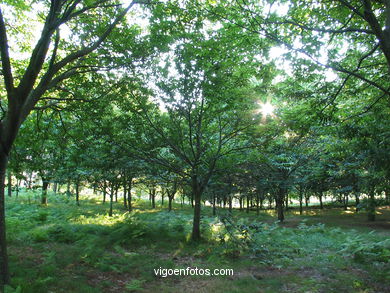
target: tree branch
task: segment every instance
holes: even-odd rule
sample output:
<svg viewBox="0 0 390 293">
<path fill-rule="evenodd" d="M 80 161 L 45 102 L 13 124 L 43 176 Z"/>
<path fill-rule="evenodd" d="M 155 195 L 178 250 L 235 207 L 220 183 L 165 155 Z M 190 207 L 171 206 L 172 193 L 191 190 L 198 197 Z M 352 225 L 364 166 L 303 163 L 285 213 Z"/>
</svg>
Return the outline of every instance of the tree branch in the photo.
<svg viewBox="0 0 390 293">
<path fill-rule="evenodd" d="M 2 12 L 0 7 L 0 50 L 2 65 L 3 70 L 2 71 L 4 78 L 5 85 L 8 95 L 8 99 L 10 99 L 10 95 L 14 90 L 14 85 L 12 71 L 10 61 L 8 45 L 7 34 L 3 16 Z"/>
</svg>

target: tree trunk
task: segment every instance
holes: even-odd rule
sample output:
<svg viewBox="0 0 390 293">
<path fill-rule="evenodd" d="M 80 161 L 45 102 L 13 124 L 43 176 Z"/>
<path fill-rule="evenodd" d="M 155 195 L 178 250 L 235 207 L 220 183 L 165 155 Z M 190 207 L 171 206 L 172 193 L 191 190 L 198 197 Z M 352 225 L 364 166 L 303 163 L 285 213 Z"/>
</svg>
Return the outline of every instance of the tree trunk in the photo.
<svg viewBox="0 0 390 293">
<path fill-rule="evenodd" d="M 284 220 L 284 210 L 283 205 L 284 201 L 279 199 L 277 199 L 276 202 L 277 212 L 278 220 L 281 222 L 285 221 Z"/>
<path fill-rule="evenodd" d="M 0 150 L 0 292 L 3 292 L 4 285 L 9 283 L 8 255 L 7 252 L 6 231 L 5 218 L 5 175 L 7 164 L 7 154 Z"/>
<path fill-rule="evenodd" d="M 299 191 L 299 212 L 301 216 L 303 213 L 303 192 L 301 191 Z"/>
<path fill-rule="evenodd" d="M 19 179 L 17 179 L 16 190 L 16 199 L 18 197 L 19 191 L 21 180 Z"/>
<path fill-rule="evenodd" d="M 229 212 L 232 213 L 232 204 L 233 200 L 232 196 L 229 196 Z"/>
<path fill-rule="evenodd" d="M 321 209 L 323 209 L 323 204 L 322 197 L 323 195 L 321 191 L 319 194 L 320 208 Z"/>
<path fill-rule="evenodd" d="M 67 189 L 66 193 L 68 198 L 69 198 L 71 194 L 70 189 L 70 182 L 68 179 L 67 185 Z"/>
<path fill-rule="evenodd" d="M 260 196 L 257 192 L 256 197 L 256 215 L 259 216 L 259 208 Z"/>
<path fill-rule="evenodd" d="M 284 215 L 284 198 L 286 193 L 284 188 L 279 188 L 279 191 L 276 198 L 276 204 L 278 219 L 281 222 L 283 222 L 285 218 Z"/>
<path fill-rule="evenodd" d="M 347 210 L 348 208 L 348 195 L 346 192 L 343 197 L 343 202 L 344 210 Z"/>
<path fill-rule="evenodd" d="M 46 178 L 42 177 L 42 187 L 41 204 L 43 205 L 47 205 L 47 191 L 49 183 L 49 182 Z"/>
<path fill-rule="evenodd" d="M 309 198 L 309 196 L 305 196 L 305 204 L 306 208 L 308 208 Z"/>
<path fill-rule="evenodd" d="M 125 209 L 127 209 L 127 178 L 125 177 L 123 184 L 123 204 Z"/>
<path fill-rule="evenodd" d="M 168 211 L 170 212 L 172 209 L 172 203 L 173 197 L 168 194 Z"/>
<path fill-rule="evenodd" d="M 31 191 L 32 187 L 32 173 L 33 172 L 29 173 L 28 185 L 28 189 L 30 189 Z"/>
<path fill-rule="evenodd" d="M 248 194 L 246 197 L 247 200 L 246 211 L 248 214 L 250 210 L 250 199 Z"/>
<path fill-rule="evenodd" d="M 165 192 L 166 192 L 163 188 L 161 191 L 161 206 L 162 208 L 164 204 L 164 200 Z"/>
<path fill-rule="evenodd" d="M 131 177 L 129 181 L 128 181 L 127 198 L 128 202 L 127 207 L 128 205 L 128 211 L 131 212 L 132 210 L 132 196 L 131 192 L 132 188 L 132 179 Z"/>
<path fill-rule="evenodd" d="M 114 185 L 113 183 L 109 184 L 111 185 L 110 188 L 110 203 L 109 212 L 109 216 L 112 217 L 113 213 L 113 209 L 114 193 Z"/>
<path fill-rule="evenodd" d="M 359 211 L 360 199 L 360 194 L 361 193 L 357 192 L 355 194 L 355 207 L 357 213 Z"/>
<path fill-rule="evenodd" d="M 54 182 L 53 185 L 53 191 L 55 195 L 57 192 L 57 182 Z"/>
<path fill-rule="evenodd" d="M 367 208 L 368 212 L 367 217 L 368 215 L 368 221 L 375 221 L 376 216 L 375 213 L 375 204 L 376 206 L 375 199 L 375 190 L 373 189 L 372 188 L 369 192 L 368 204 Z"/>
<path fill-rule="evenodd" d="M 77 180 L 75 186 L 76 198 L 76 202 L 77 206 L 80 206 L 79 199 L 79 184 L 80 184 L 79 180 Z"/>
<path fill-rule="evenodd" d="M 191 237 L 193 241 L 198 241 L 201 239 L 200 228 L 201 207 L 201 195 L 202 193 L 198 182 L 196 177 L 195 177 L 193 178 L 192 179 L 192 191 L 194 202 L 194 209 L 193 226 L 192 233 Z"/>
<path fill-rule="evenodd" d="M 118 196 L 119 184 L 115 184 L 115 202 L 118 202 Z"/>
<path fill-rule="evenodd" d="M 104 181 L 103 188 L 103 202 L 101 203 L 105 204 L 106 200 L 107 190 L 107 185 L 106 181 Z"/>
<path fill-rule="evenodd" d="M 155 209 L 156 208 L 155 201 L 156 190 L 154 189 L 153 188 L 151 196 L 152 198 L 151 197 L 152 204 L 152 208 Z"/>
</svg>

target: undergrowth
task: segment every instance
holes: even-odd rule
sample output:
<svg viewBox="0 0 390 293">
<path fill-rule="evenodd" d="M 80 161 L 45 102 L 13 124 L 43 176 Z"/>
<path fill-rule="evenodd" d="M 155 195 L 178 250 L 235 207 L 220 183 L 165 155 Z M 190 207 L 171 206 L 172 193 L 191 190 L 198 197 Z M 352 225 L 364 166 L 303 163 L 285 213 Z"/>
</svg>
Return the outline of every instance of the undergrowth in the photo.
<svg viewBox="0 0 390 293">
<path fill-rule="evenodd" d="M 323 224 L 309 225 L 303 220 L 296 228 L 284 228 L 278 223 L 268 224 L 238 215 L 223 214 L 218 217 L 202 217 L 202 234 L 204 238 L 202 242 L 195 244 L 190 241 L 192 214 L 174 211 L 137 209 L 130 213 L 117 206 L 115 214 L 110 218 L 107 214 L 108 206 L 98 205 L 92 200 L 82 202 L 82 206 L 78 207 L 65 196 L 51 196 L 47 208 L 37 204 L 39 197 L 34 201 L 34 195 L 29 194 L 21 198 L 7 202 L 7 233 L 11 255 L 12 284 L 5 292 L 106 292 L 106 282 L 102 281 L 99 286 L 88 283 L 88 275 L 92 270 L 95 274 L 106 273 L 122 275 L 131 274 L 132 278 L 124 282 L 121 290 L 129 292 L 142 289 L 144 285 L 157 280 L 152 271 L 155 267 L 176 268 L 185 264 L 175 263 L 174 259 L 190 257 L 211 266 L 226 264 L 237 266 L 239 261 L 251 266 L 297 269 L 304 267 L 318 270 L 329 275 L 328 267 L 336 271 L 349 266 L 366 271 L 372 280 L 390 284 L 390 240 L 374 232 L 364 233 L 357 231 L 328 227 Z M 75 287 L 75 278 L 81 285 Z"/>
</svg>

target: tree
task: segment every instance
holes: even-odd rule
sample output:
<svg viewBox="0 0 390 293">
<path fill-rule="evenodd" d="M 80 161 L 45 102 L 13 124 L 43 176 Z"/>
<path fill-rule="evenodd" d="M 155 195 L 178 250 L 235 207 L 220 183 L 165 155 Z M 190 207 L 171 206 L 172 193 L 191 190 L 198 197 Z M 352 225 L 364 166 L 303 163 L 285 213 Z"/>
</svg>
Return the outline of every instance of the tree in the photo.
<svg viewBox="0 0 390 293">
<path fill-rule="evenodd" d="M 223 157 L 247 147 L 244 142 L 236 139 L 243 131 L 257 123 L 250 112 L 254 109 L 254 96 L 250 89 L 250 78 L 257 75 L 259 70 L 259 61 L 251 54 L 250 41 L 238 39 L 232 47 L 232 37 L 236 32 L 235 28 L 229 27 L 214 29 L 207 22 L 204 16 L 189 9 L 185 10 L 172 4 L 161 4 L 154 17 L 152 25 L 158 34 L 171 36 L 171 51 L 166 54 L 161 54 L 151 70 L 151 78 L 155 85 L 148 93 L 133 90 L 130 96 L 139 101 L 137 105 L 132 104 L 122 105 L 123 111 L 138 115 L 142 125 L 138 130 L 133 122 L 127 124 L 126 130 L 135 133 L 143 142 L 143 150 L 139 151 L 138 155 L 163 166 L 186 180 L 191 189 L 195 204 L 192 237 L 193 241 L 201 238 L 200 227 L 201 205 L 202 195 L 216 169 L 217 162 Z M 157 104 L 162 103 L 166 111 L 159 111 Z M 151 96 L 158 97 L 159 101 L 147 100 Z M 178 20 L 173 24 L 170 20 L 174 15 Z M 267 71 L 271 66 L 264 66 L 262 70 Z M 172 72 L 177 72 L 173 77 Z M 155 66 L 160 62 L 161 66 Z"/>
<path fill-rule="evenodd" d="M 0 52 L 2 67 L 2 76 L 5 90 L 1 89 L 1 102 L 2 116 L 0 122 L 0 263 L 1 285 L 8 284 L 9 280 L 4 207 L 4 178 L 9 154 L 22 123 L 37 104 L 42 103 L 47 107 L 53 104 L 44 100 L 49 92 L 54 94 L 65 81 L 75 75 L 87 71 L 93 71 L 97 69 L 95 56 L 91 53 L 96 52 L 107 39 L 117 25 L 124 19 L 126 14 L 137 2 L 132 2 L 123 8 L 117 1 L 90 1 L 82 2 L 78 0 L 70 1 L 62 1 L 56 0 L 50 2 L 49 7 L 45 2 L 24 4 L 20 2 L 11 2 L 3 3 L 0 9 Z M 25 63 L 9 57 L 16 52 L 20 52 L 19 48 L 10 48 L 10 39 L 24 40 L 21 30 L 12 30 L 9 25 L 27 17 L 27 12 L 30 8 L 34 10 L 39 22 L 43 16 L 43 26 L 41 34 L 36 44 L 31 50 L 31 55 Z M 71 30 L 71 37 L 64 37 L 60 35 L 60 31 L 66 24 Z M 112 62 L 105 65 L 109 67 L 115 66 Z M 13 15 L 7 11 L 16 11 Z M 98 15 L 100 21 L 95 21 Z M 3 9 L 7 12 L 3 16 Z M 29 45 L 25 44 L 29 50 Z M 24 68 L 22 64 L 27 64 Z M 13 73 L 17 71 L 17 76 Z"/>
<path fill-rule="evenodd" d="M 340 79 L 336 80 L 338 87 L 329 97 L 326 107 L 333 106 L 342 90 L 347 89 L 349 83 L 360 83 L 360 93 L 375 89 L 376 93 L 376 99 L 389 98 L 389 86 L 388 79 L 390 72 L 390 16 L 388 12 L 390 4 L 386 1 L 373 1 L 369 0 L 351 1 L 338 0 L 334 1 L 310 1 L 296 0 L 286 3 L 282 1 L 239 1 L 222 1 L 215 5 L 211 5 L 210 10 L 219 17 L 240 27 L 245 27 L 249 33 L 259 34 L 265 38 L 273 41 L 276 46 L 281 46 L 288 50 L 288 61 L 294 66 L 306 68 L 306 72 L 315 72 L 333 70 L 339 75 Z M 374 102 L 368 98 L 367 102 Z"/>
</svg>

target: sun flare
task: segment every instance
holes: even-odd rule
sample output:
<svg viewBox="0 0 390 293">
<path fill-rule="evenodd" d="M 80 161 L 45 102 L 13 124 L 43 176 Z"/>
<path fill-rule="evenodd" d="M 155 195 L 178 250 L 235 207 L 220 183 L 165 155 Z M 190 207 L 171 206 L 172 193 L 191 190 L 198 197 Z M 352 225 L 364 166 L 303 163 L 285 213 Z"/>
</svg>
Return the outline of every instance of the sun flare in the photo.
<svg viewBox="0 0 390 293">
<path fill-rule="evenodd" d="M 260 113 L 261 113 L 263 117 L 265 117 L 269 115 L 269 116 L 273 116 L 275 108 L 272 104 L 267 101 L 266 103 L 263 103 L 259 106 L 261 106 Z"/>
</svg>

